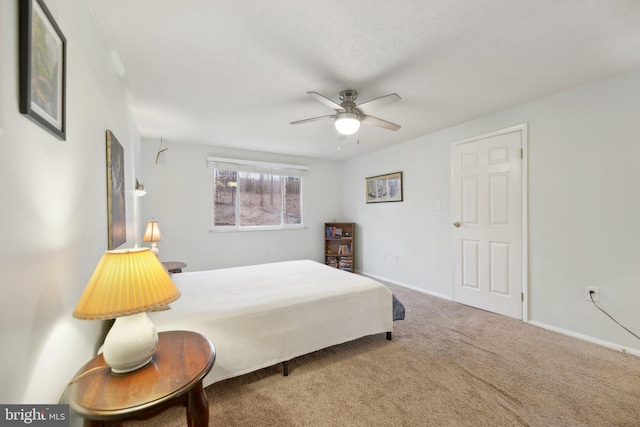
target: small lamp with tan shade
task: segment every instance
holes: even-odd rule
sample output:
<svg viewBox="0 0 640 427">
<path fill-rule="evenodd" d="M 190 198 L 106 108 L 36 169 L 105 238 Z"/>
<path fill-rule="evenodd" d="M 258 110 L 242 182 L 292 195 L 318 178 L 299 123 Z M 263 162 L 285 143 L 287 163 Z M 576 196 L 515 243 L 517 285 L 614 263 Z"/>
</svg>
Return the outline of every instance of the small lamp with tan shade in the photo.
<svg viewBox="0 0 640 427">
<path fill-rule="evenodd" d="M 153 219 L 148 222 L 147 227 L 144 235 L 142 241 L 145 242 L 151 242 L 151 250 L 157 257 L 159 253 L 156 242 L 162 241 L 162 235 L 161 235 L 158 222 Z"/>
</svg>

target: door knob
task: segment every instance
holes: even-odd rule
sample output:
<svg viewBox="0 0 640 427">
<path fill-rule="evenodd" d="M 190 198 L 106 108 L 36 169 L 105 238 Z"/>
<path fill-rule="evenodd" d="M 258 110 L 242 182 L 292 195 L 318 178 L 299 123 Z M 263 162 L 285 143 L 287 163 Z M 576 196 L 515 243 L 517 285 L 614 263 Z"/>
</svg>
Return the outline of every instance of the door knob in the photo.
<svg viewBox="0 0 640 427">
<path fill-rule="evenodd" d="M 454 226 L 459 228 L 461 226 L 461 222 L 457 221 L 453 223 Z"/>
</svg>

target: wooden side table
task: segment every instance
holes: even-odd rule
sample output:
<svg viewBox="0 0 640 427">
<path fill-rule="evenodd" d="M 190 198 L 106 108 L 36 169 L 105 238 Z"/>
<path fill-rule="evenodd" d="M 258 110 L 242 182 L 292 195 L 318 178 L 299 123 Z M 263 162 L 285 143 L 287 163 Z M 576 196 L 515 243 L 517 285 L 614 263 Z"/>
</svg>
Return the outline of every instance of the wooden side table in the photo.
<svg viewBox="0 0 640 427">
<path fill-rule="evenodd" d="M 170 273 L 182 273 L 182 270 L 187 267 L 187 264 L 183 262 L 170 261 L 166 262 L 161 262 Z"/>
<path fill-rule="evenodd" d="M 158 347 L 151 362 L 146 366 L 130 373 L 120 374 L 112 373 L 101 354 L 92 359 L 79 370 L 67 391 L 70 408 L 84 418 L 84 427 L 97 427 L 120 426 L 125 421 L 151 418 L 171 406 L 178 405 L 186 406 L 188 427 L 208 427 L 209 409 L 207 399 L 202 384 L 202 380 L 212 368 L 215 360 L 215 348 L 209 339 L 202 335 L 191 331 L 170 331 L 159 333 Z"/>
</svg>

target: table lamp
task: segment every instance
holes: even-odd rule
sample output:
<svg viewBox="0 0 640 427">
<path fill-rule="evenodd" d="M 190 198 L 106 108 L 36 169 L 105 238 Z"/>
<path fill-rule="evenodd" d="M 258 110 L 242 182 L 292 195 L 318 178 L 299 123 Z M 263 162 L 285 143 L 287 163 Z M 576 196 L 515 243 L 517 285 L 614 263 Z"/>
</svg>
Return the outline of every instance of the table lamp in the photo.
<svg viewBox="0 0 640 427">
<path fill-rule="evenodd" d="M 158 339 L 157 330 L 145 312 L 163 307 L 179 298 L 180 294 L 157 257 L 147 248 L 133 248 L 107 251 L 100 260 L 73 313 L 74 317 L 87 320 L 102 319 L 116 319 L 104 342 L 103 353 L 105 361 L 115 373 L 125 373 L 141 368 L 150 362 L 157 346 Z"/>
<path fill-rule="evenodd" d="M 144 235 L 142 241 L 145 242 L 151 242 L 151 251 L 158 257 L 159 251 L 155 242 L 162 241 L 162 236 L 160 232 L 158 222 L 152 219 L 152 220 L 148 221 L 147 227 Z"/>
</svg>

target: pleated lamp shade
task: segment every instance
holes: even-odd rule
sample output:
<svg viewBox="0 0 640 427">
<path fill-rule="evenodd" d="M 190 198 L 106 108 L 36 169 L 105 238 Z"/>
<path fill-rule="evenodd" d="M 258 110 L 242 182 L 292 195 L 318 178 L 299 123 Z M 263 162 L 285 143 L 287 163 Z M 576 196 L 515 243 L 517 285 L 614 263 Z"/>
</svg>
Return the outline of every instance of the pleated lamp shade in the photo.
<svg viewBox="0 0 640 427">
<path fill-rule="evenodd" d="M 163 307 L 179 298 L 180 294 L 166 271 L 158 259 L 149 248 L 134 248 L 136 249 L 113 250 L 105 252 L 87 285 L 73 313 L 74 317 L 81 319 L 111 319 L 148 311 Z"/>
</svg>

